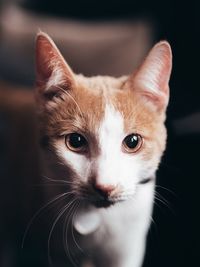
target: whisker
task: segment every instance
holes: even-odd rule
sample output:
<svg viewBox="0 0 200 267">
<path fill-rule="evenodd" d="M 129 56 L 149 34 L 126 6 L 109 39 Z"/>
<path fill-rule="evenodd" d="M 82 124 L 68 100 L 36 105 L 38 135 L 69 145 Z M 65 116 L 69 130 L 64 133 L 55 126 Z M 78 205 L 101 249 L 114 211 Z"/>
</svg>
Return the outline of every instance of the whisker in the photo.
<svg viewBox="0 0 200 267">
<path fill-rule="evenodd" d="M 51 265 L 52 263 L 50 252 L 50 243 L 53 231 L 56 225 L 63 214 L 64 214 L 74 201 L 73 199 L 72 201 L 68 203 L 62 208 L 60 212 L 59 212 L 57 217 L 52 225 L 51 229 L 49 233 L 48 242 L 48 260 Z"/>
<path fill-rule="evenodd" d="M 44 176 L 42 177 L 50 181 L 51 182 L 58 182 L 66 184 L 75 185 L 79 185 L 80 183 L 76 181 L 70 181 L 59 179 L 53 179 L 47 176 Z"/>
<path fill-rule="evenodd" d="M 74 213 L 72 217 L 72 236 L 75 244 L 79 250 L 83 253 L 84 253 L 83 249 L 80 247 L 75 238 L 74 231 L 74 222 L 75 216 L 80 205 L 80 201 L 79 200 L 76 206 L 75 205 Z"/>
<path fill-rule="evenodd" d="M 154 198 L 159 201 L 165 206 L 168 208 L 170 207 L 164 202 L 164 201 L 159 198 L 155 196 Z"/>
<path fill-rule="evenodd" d="M 153 225 L 157 235 L 158 235 L 158 232 L 156 223 L 152 216 L 150 216 L 150 221 L 151 219 L 152 225 Z"/>
<path fill-rule="evenodd" d="M 68 245 L 68 229 L 71 218 L 72 217 L 74 208 L 76 204 L 76 201 L 70 209 L 68 214 L 69 214 L 68 218 L 67 216 L 64 223 L 63 234 L 63 242 L 66 255 L 68 256 L 71 262 L 74 266 L 77 266 L 76 262 L 74 261 L 72 256 L 70 252 L 70 247 Z M 77 199 L 74 200 L 77 201 Z"/>
<path fill-rule="evenodd" d="M 64 197 L 69 195 L 73 193 L 67 192 L 63 193 L 58 195 L 54 198 L 41 207 L 33 216 L 28 224 L 27 228 L 25 230 L 24 235 L 22 241 L 22 250 L 24 247 L 24 245 L 26 237 L 31 227 L 31 226 L 36 219 L 41 213 L 44 209 L 48 207 L 52 204 L 56 202 L 58 200 L 60 200 L 64 198 Z"/>
<path fill-rule="evenodd" d="M 162 196 L 160 195 L 155 196 L 157 195 L 154 196 L 155 200 L 157 200 L 170 210 L 173 215 L 175 215 L 175 213 L 169 204 L 170 203 L 163 198 L 165 197 L 161 197 L 164 199 L 159 198 Z"/>
<path fill-rule="evenodd" d="M 56 187 L 56 186 L 68 188 L 66 186 L 66 184 L 60 183 L 42 183 L 40 184 L 34 184 L 33 187 Z"/>
<path fill-rule="evenodd" d="M 161 194 L 156 191 L 154 192 L 156 197 L 163 201 L 166 206 L 169 206 L 169 201 L 166 200 Z"/>
<path fill-rule="evenodd" d="M 156 185 L 156 188 L 159 188 L 164 190 L 170 193 L 175 197 L 177 197 L 176 193 L 169 189 L 165 187 L 158 185 Z"/>
<path fill-rule="evenodd" d="M 159 238 L 159 234 L 157 225 L 155 221 L 152 216 L 150 216 L 151 224 L 151 228 L 150 226 L 149 232 L 153 242 L 154 242 L 156 245 L 159 239 L 158 236 Z"/>
<path fill-rule="evenodd" d="M 161 206 L 155 201 L 155 197 L 154 200 L 153 204 L 157 206 L 161 211 L 163 210 Z"/>
<path fill-rule="evenodd" d="M 79 246 L 76 241 L 75 238 L 74 233 L 73 229 L 74 231 L 73 225 L 73 221 L 74 213 L 78 204 L 78 207 L 80 202 L 78 200 L 78 203 L 75 203 L 72 210 L 69 220 L 71 221 L 71 232 L 72 238 L 76 246 L 79 248 Z M 78 266 L 75 261 L 75 257 L 74 259 L 74 262 L 76 267 Z"/>
</svg>

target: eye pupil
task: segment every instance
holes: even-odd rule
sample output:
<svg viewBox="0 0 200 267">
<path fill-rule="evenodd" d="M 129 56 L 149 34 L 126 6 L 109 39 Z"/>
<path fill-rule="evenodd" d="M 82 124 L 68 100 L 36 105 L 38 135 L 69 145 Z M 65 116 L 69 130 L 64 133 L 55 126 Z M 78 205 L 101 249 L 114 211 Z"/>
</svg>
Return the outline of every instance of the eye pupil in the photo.
<svg viewBox="0 0 200 267">
<path fill-rule="evenodd" d="M 86 146 L 87 142 L 85 138 L 80 134 L 76 133 L 72 133 L 66 136 L 66 144 L 69 149 L 75 151 L 79 151 Z"/>
<path fill-rule="evenodd" d="M 132 135 L 128 135 L 124 140 L 123 143 L 125 148 L 127 152 L 135 152 L 141 147 L 142 143 L 142 139 L 140 135 L 136 134 L 130 134 Z"/>
<path fill-rule="evenodd" d="M 78 148 L 84 145 L 85 144 L 85 140 L 81 135 L 74 133 L 70 135 L 69 138 L 70 145 L 74 147 L 74 148 Z"/>
<path fill-rule="evenodd" d="M 126 136 L 125 141 L 126 145 L 130 148 L 135 148 L 137 145 L 138 141 L 138 137 L 135 135 L 131 135 L 127 137 Z"/>
</svg>

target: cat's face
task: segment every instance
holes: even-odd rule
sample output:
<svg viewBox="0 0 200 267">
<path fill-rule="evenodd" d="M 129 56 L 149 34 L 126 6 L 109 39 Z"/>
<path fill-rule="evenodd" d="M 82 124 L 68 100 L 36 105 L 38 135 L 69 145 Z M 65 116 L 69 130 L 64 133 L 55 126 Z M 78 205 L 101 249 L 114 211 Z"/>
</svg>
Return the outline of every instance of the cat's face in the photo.
<svg viewBox="0 0 200 267">
<path fill-rule="evenodd" d="M 113 203 L 131 198 L 136 194 L 138 186 L 146 186 L 153 181 L 156 170 L 165 147 L 166 133 L 164 124 L 166 107 L 168 102 L 168 82 L 171 69 L 171 53 L 169 45 L 165 42 L 160 43 L 154 47 L 144 62 L 133 76 L 117 78 L 99 76 L 90 78 L 74 74 L 66 63 L 53 43 L 46 34 L 40 33 L 37 39 L 36 53 L 37 65 L 37 97 L 42 118 L 42 133 L 48 137 L 51 149 L 66 168 L 66 181 L 70 181 L 70 187 L 80 198 L 84 198 L 100 206 L 106 206 Z"/>
</svg>

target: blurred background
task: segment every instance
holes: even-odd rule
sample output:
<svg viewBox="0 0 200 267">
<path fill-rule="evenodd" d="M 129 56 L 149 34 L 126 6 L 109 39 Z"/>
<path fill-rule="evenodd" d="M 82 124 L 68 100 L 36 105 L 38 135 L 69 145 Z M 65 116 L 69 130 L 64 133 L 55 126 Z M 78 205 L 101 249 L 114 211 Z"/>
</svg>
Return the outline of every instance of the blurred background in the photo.
<svg viewBox="0 0 200 267">
<path fill-rule="evenodd" d="M 42 220 L 36 220 L 22 250 L 22 239 L 27 225 L 33 215 L 45 202 L 39 186 L 40 180 L 39 174 L 40 166 L 37 155 L 38 145 L 36 141 L 37 129 L 35 122 L 33 97 L 34 79 L 34 40 L 36 32 L 40 29 L 50 34 L 72 68 L 77 73 L 82 73 L 87 76 L 101 74 L 118 76 L 132 72 L 140 63 L 154 43 L 162 39 L 167 39 L 171 44 L 174 56 L 173 69 L 170 85 L 171 95 L 168 113 L 167 125 L 169 134 L 167 149 L 158 173 L 157 186 L 157 192 L 161 195 L 160 200 L 156 200 L 153 217 L 154 221 L 149 233 L 144 267 L 177 267 L 200 266 L 199 257 L 199 217 L 200 175 L 199 171 L 200 159 L 200 88 L 199 84 L 200 40 L 200 6 L 197 0 L 184 1 L 172 0 L 164 1 L 136 0 L 73 0 L 20 0 L 0 0 L 0 267 L 48 266 L 47 238 Z M 68 266 L 58 261 L 58 254 L 53 266 Z"/>
</svg>

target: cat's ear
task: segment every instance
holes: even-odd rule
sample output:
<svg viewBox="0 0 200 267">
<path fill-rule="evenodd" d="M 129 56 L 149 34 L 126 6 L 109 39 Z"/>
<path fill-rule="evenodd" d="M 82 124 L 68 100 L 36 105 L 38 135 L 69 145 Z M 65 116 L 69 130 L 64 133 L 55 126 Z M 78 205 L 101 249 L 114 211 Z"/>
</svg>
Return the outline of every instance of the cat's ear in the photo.
<svg viewBox="0 0 200 267">
<path fill-rule="evenodd" d="M 70 89 L 74 86 L 75 82 L 75 77 L 71 69 L 66 62 L 53 41 L 46 33 L 40 31 L 37 35 L 36 40 L 36 83 L 37 89 L 36 96 L 42 100 L 49 100 L 59 93 L 60 90 L 66 90 Z"/>
<path fill-rule="evenodd" d="M 165 109 L 168 103 L 169 97 L 169 82 L 172 66 L 172 55 L 171 48 L 168 42 L 164 41 L 161 41 L 154 46 L 149 53 L 146 58 L 136 72 L 129 77 L 126 86 L 130 87 L 134 90 L 140 94 L 145 97 L 148 102 L 158 109 Z"/>
</svg>

